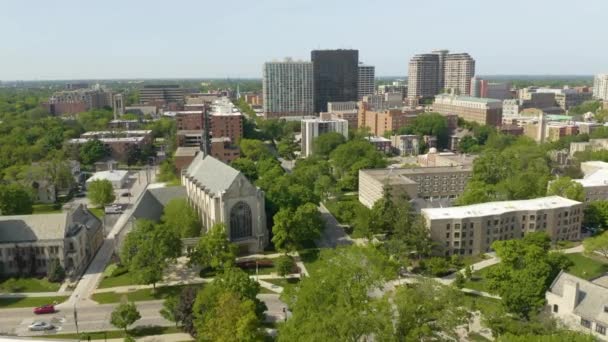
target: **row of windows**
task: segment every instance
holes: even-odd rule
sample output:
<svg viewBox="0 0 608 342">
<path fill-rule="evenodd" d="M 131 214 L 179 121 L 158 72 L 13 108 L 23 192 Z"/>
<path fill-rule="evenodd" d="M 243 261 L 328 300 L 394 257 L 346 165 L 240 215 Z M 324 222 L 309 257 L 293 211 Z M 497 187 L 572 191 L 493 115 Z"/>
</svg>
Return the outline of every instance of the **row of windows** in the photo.
<svg viewBox="0 0 608 342">
<path fill-rule="evenodd" d="M 26 248 L 8 248 L 0 249 L 0 258 L 4 255 L 9 256 L 15 256 L 19 253 L 24 256 L 29 255 L 30 248 L 24 247 Z M 41 255 L 45 254 L 45 247 L 33 247 L 34 255 Z M 51 255 L 59 253 L 59 246 L 48 246 L 48 251 Z"/>
</svg>

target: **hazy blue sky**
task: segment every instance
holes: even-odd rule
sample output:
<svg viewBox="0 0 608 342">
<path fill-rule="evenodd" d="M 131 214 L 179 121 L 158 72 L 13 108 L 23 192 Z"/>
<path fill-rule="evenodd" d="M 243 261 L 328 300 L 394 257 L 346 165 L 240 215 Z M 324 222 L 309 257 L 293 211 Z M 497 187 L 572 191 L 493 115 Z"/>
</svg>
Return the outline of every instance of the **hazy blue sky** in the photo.
<svg viewBox="0 0 608 342">
<path fill-rule="evenodd" d="M 0 79 L 141 78 L 166 77 L 260 77 L 263 62 L 288 56 L 309 60 L 311 49 L 355 48 L 360 51 L 360 60 L 376 66 L 376 75 L 406 75 L 408 59 L 414 54 L 440 48 L 469 53 L 477 60 L 477 74 L 590 74 L 608 71 L 608 0 L 569 1 L 565 0 L 386 0 L 382 1 L 336 0 L 97 0 L 1 0 L 0 13 Z"/>
</svg>

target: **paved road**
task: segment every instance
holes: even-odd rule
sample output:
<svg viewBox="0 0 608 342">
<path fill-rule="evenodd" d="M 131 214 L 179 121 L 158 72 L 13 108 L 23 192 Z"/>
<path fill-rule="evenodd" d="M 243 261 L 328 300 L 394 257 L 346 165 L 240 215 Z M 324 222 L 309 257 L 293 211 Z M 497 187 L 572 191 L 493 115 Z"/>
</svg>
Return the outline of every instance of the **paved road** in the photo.
<svg viewBox="0 0 608 342">
<path fill-rule="evenodd" d="M 69 299 L 66 303 L 60 304 L 59 308 L 72 307 L 77 300 L 79 306 L 92 306 L 96 304 L 88 299 L 97 286 L 101 279 L 103 272 L 113 253 L 115 246 L 115 237 L 123 228 L 127 224 L 133 210 L 132 206 L 120 215 L 113 226 L 97 254 L 81 278 Z M 129 191 L 130 191 L 133 197 L 132 199 L 125 197 L 119 199 L 119 201 L 132 201 L 136 203 L 139 197 L 147 187 L 146 178 L 146 171 L 142 170 L 135 174 L 133 184 Z M 152 172 L 152 182 L 154 177 L 154 172 Z"/>
<path fill-rule="evenodd" d="M 340 227 L 339 223 L 336 219 L 328 210 L 325 206 L 321 203 L 318 209 L 325 223 L 325 228 L 319 240 L 315 241 L 317 246 L 321 248 L 333 248 L 339 245 L 346 245 L 353 244 L 353 240 L 347 235 L 342 227 Z"/>
</svg>

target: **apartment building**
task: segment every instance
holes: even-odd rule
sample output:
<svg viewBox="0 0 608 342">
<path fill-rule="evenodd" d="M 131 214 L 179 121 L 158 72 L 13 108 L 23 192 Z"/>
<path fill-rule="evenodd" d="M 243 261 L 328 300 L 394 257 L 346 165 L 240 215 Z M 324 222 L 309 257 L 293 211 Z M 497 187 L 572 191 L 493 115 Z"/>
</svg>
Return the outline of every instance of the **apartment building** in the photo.
<svg viewBox="0 0 608 342">
<path fill-rule="evenodd" d="M 470 96 L 474 97 L 485 98 L 489 98 L 503 100 L 512 99 L 511 88 L 511 83 L 509 82 L 499 83 L 493 82 L 475 77 L 473 77 L 471 81 L 471 89 Z"/>
<path fill-rule="evenodd" d="M 70 115 L 95 109 L 99 109 L 108 106 L 113 107 L 114 105 L 112 93 L 101 88 L 97 87 L 98 88 L 67 88 L 70 90 L 65 90 L 54 93 L 43 106 L 50 113 L 54 115 Z"/>
<path fill-rule="evenodd" d="M 295 61 L 287 59 L 282 62 L 268 62 L 264 64 L 263 79 L 263 111 L 265 119 L 275 118 L 279 118 L 287 116 L 303 116 L 312 115 L 314 111 L 313 65 L 311 62 Z"/>
<path fill-rule="evenodd" d="M 432 97 L 438 94 L 441 88 L 440 83 L 442 84 L 439 78 L 443 74 L 440 70 L 439 54 L 420 54 L 414 56 L 410 61 L 408 67 L 408 98 L 427 98 Z"/>
<path fill-rule="evenodd" d="M 367 65 L 360 63 L 358 67 L 358 100 L 362 100 L 363 96 L 370 95 L 374 94 L 375 88 L 375 66 Z"/>
<path fill-rule="evenodd" d="M 67 142 L 77 148 L 89 141 L 94 140 L 99 140 L 106 148 L 110 153 L 110 157 L 119 161 L 125 162 L 127 160 L 130 149 L 137 147 L 141 149 L 146 145 L 152 144 L 152 130 L 129 130 L 127 131 L 94 131 L 83 133 L 80 138 L 71 139 Z"/>
<path fill-rule="evenodd" d="M 84 205 L 80 205 L 68 212 L 48 214 L 0 216 L 0 276 L 5 277 L 17 275 L 45 275 L 51 260 L 58 260 L 68 275 L 77 275 L 81 273 L 92 259 L 103 242 L 103 230 L 101 221 L 88 211 Z"/>
<path fill-rule="evenodd" d="M 600 100 L 608 101 L 608 74 L 599 74 L 594 77 L 593 96 L 594 98 Z"/>
<path fill-rule="evenodd" d="M 383 197 L 385 189 L 389 189 L 393 198 L 406 195 L 411 199 L 438 200 L 442 199 L 447 200 L 453 200 L 462 194 L 472 174 L 472 167 L 468 166 L 449 166 L 446 167 L 389 168 L 383 169 L 365 169 L 359 171 L 359 201 L 364 205 L 371 208 L 375 202 Z"/>
<path fill-rule="evenodd" d="M 455 94 L 464 95 L 469 95 L 471 91 L 471 80 L 475 73 L 475 60 L 467 53 L 459 53 L 455 54 L 446 54 L 443 68 L 444 66 L 444 84 L 443 88 Z"/>
<path fill-rule="evenodd" d="M 184 105 L 185 100 L 184 93 L 184 89 L 177 85 L 145 85 L 139 89 L 139 103 L 145 105 L 145 104 L 156 105 L 160 107 L 164 107 L 170 104 Z"/>
<path fill-rule="evenodd" d="M 327 102 L 357 101 L 358 95 L 358 88 L 359 54 L 358 50 L 349 50 L 339 49 L 337 50 L 313 50 L 311 53 L 311 60 L 313 65 L 314 93 L 314 113 L 327 112 Z"/>
<path fill-rule="evenodd" d="M 488 125 L 497 127 L 501 125 L 502 119 L 502 101 L 493 99 L 468 97 L 469 96 L 461 96 L 443 94 L 435 96 L 433 106 L 433 111 L 437 112 L 444 115 L 453 114 L 467 121 L 476 122 L 483 125 Z"/>
<path fill-rule="evenodd" d="M 379 136 L 383 136 L 387 132 L 396 132 L 401 128 L 412 124 L 416 117 L 422 113 L 422 110 L 407 110 L 405 111 L 400 108 L 388 109 L 381 111 L 370 110 L 363 104 L 359 106 L 358 119 L 358 127 L 361 128 L 367 127 L 372 135 Z"/>
<path fill-rule="evenodd" d="M 573 179 L 573 181 L 582 185 L 585 195 L 585 202 L 600 200 L 608 200 L 608 163 L 600 161 L 589 161 L 585 162 L 582 162 L 580 167 L 584 175 L 582 179 Z"/>
<path fill-rule="evenodd" d="M 312 156 L 313 152 L 314 140 L 320 135 L 325 133 L 336 132 L 341 134 L 348 140 L 348 121 L 340 119 L 325 120 L 325 119 L 316 118 L 314 119 L 305 119 L 301 121 L 301 155 L 304 157 Z"/>
<path fill-rule="evenodd" d="M 322 120 L 345 120 L 348 122 L 348 126 L 349 130 L 357 129 L 358 125 L 358 111 L 355 109 L 348 111 L 337 111 L 324 113 L 320 113 L 319 118 Z"/>
<path fill-rule="evenodd" d="M 491 251 L 491 246 L 494 241 L 516 239 L 522 238 L 526 233 L 541 231 L 546 232 L 554 243 L 559 241 L 580 239 L 583 214 L 583 203 L 557 196 L 550 196 L 536 199 L 492 202 L 457 207 L 441 208 L 423 208 L 421 213 L 429 230 L 431 238 L 439 247 L 435 253 L 446 255 L 476 255 Z"/>
<path fill-rule="evenodd" d="M 328 102 L 327 107 L 328 105 L 328 112 L 335 112 L 350 111 L 357 110 L 357 102 L 353 101 L 348 101 L 344 102 Z"/>
<path fill-rule="evenodd" d="M 394 152 L 401 156 L 417 156 L 420 151 L 420 137 L 416 135 L 392 135 L 391 138 L 391 144 Z"/>
<path fill-rule="evenodd" d="M 375 149 L 378 151 L 385 154 L 390 154 L 392 150 L 391 140 L 390 139 L 378 136 L 369 136 L 364 139 L 368 141 L 375 147 Z"/>
<path fill-rule="evenodd" d="M 590 151 L 608 150 L 608 139 L 591 139 L 587 142 L 574 142 L 570 143 L 569 152 L 570 156 L 574 156 L 577 152 Z"/>
<path fill-rule="evenodd" d="M 436 50 L 429 54 L 419 54 L 414 56 L 409 63 L 408 76 L 408 98 L 429 98 L 438 94 L 443 90 L 449 91 L 454 94 L 461 95 L 469 95 L 471 92 L 471 80 L 475 74 L 475 60 L 467 53 L 460 53 L 450 54 L 448 50 Z"/>
</svg>

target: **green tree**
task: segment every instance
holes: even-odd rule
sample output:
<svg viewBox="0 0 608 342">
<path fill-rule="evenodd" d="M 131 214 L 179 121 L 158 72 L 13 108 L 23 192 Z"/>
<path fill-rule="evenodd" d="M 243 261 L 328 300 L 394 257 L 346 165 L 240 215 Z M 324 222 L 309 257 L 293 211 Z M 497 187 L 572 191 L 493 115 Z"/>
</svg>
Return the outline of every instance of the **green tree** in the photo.
<svg viewBox="0 0 608 342">
<path fill-rule="evenodd" d="M 376 150 L 374 146 L 365 140 L 351 140 L 346 143 L 339 145 L 330 155 L 330 159 L 335 172 L 336 178 L 339 179 L 339 185 L 344 189 L 355 190 L 358 186 L 358 173 L 360 169 L 371 168 L 379 168 L 386 167 L 387 163 L 382 153 Z"/>
<path fill-rule="evenodd" d="M 322 134 L 315 138 L 313 142 L 313 150 L 314 154 L 324 157 L 328 157 L 332 151 L 336 149 L 340 145 L 346 142 L 345 138 L 342 134 L 335 132 L 328 133 Z"/>
<path fill-rule="evenodd" d="M 256 315 L 255 304 L 252 300 L 240 298 L 240 296 L 231 292 L 224 292 L 218 295 L 217 302 L 210 309 L 204 320 L 200 325 L 198 332 L 198 340 L 203 341 L 241 341 L 245 342 L 264 341 L 264 335 L 260 330 L 261 322 L 260 318 Z"/>
<path fill-rule="evenodd" d="M 196 211 L 188 203 L 187 199 L 176 198 L 178 199 L 173 199 L 167 203 L 164 209 L 162 219 L 163 224 L 175 232 L 179 236 L 182 238 L 188 238 L 197 237 L 201 235 L 202 224 L 199 216 Z"/>
<path fill-rule="evenodd" d="M 577 201 L 582 202 L 585 200 L 585 194 L 583 186 L 579 183 L 574 181 L 568 177 L 559 177 L 559 178 L 550 183 L 547 191 L 547 195 L 555 195 L 560 196 Z"/>
<path fill-rule="evenodd" d="M 102 142 L 96 139 L 85 142 L 80 148 L 80 160 L 83 164 L 90 165 L 98 161 L 108 155 L 108 151 Z"/>
<path fill-rule="evenodd" d="M 438 277 L 446 275 L 449 271 L 449 267 L 450 267 L 449 263 L 445 258 L 441 257 L 434 257 L 424 261 L 424 265 L 428 272 L 433 276 Z"/>
<path fill-rule="evenodd" d="M 22 185 L 15 183 L 10 183 L 12 184 L 4 185 L 0 184 L 0 214 L 5 215 L 14 215 L 31 214 L 33 211 L 33 203 L 31 195 Z"/>
<path fill-rule="evenodd" d="M 50 282 L 62 282 L 65 278 L 65 271 L 58 259 L 54 258 L 56 259 L 51 259 L 48 264 L 47 271 L 47 277 Z"/>
<path fill-rule="evenodd" d="M 123 244 L 121 252 L 121 261 L 128 267 L 129 271 L 138 282 L 144 284 L 152 284 L 154 289 L 157 282 L 161 281 L 163 277 L 163 273 L 170 261 L 174 261 L 181 253 L 182 245 L 178 235 L 162 226 L 147 220 L 138 220 L 135 227 L 127 236 Z"/>
<path fill-rule="evenodd" d="M 448 126 L 447 118 L 439 113 L 427 113 L 418 116 L 414 121 L 412 128 L 414 133 L 418 135 L 428 135 L 437 137 L 439 147 L 447 147 L 449 131 Z"/>
<path fill-rule="evenodd" d="M 603 230 L 604 228 L 608 227 L 608 201 L 599 200 L 601 201 L 593 201 L 588 203 L 584 211 L 584 220 L 583 224 L 588 227 L 599 228 Z"/>
<path fill-rule="evenodd" d="M 114 191 L 112 184 L 109 180 L 94 180 L 87 185 L 87 195 L 92 204 L 96 206 L 104 206 L 111 203 L 115 200 L 115 196 Z"/>
<path fill-rule="evenodd" d="M 596 253 L 600 254 L 606 258 L 608 258 L 608 232 L 604 232 L 599 235 L 585 239 L 583 242 L 584 249 L 586 254 L 590 255 L 594 255 Z"/>
<path fill-rule="evenodd" d="M 320 235 L 324 227 L 324 225 L 316 205 L 312 203 L 307 203 L 294 209 L 288 208 L 280 209 L 278 213 L 274 216 L 273 236 L 272 241 L 277 249 L 281 251 L 292 251 L 297 249 L 303 245 L 303 243 L 317 239 Z"/>
<path fill-rule="evenodd" d="M 477 139 L 471 136 L 464 136 L 460 141 L 458 147 L 461 152 L 466 153 L 470 153 L 478 150 L 479 146 Z"/>
<path fill-rule="evenodd" d="M 125 334 L 129 334 L 127 328 L 141 318 L 141 316 L 134 303 L 123 303 L 118 306 L 112 311 L 110 323 L 117 328 L 124 330 Z"/>
<path fill-rule="evenodd" d="M 292 273 L 295 263 L 292 257 L 288 255 L 284 255 L 278 258 L 277 258 L 276 262 L 277 272 L 279 276 L 284 277 Z"/>
<path fill-rule="evenodd" d="M 267 158 L 272 158 L 272 154 L 268 148 L 263 142 L 259 140 L 245 139 L 241 139 L 239 145 L 241 149 L 241 156 L 248 158 L 255 161 Z"/>
<path fill-rule="evenodd" d="M 179 297 L 175 296 L 167 297 L 163 303 L 163 307 L 159 312 L 163 318 L 169 321 L 174 322 L 176 327 L 177 327 L 180 322 L 178 318 L 178 313 Z"/>
<path fill-rule="evenodd" d="M 427 280 L 410 286 L 399 287 L 396 291 L 393 301 L 397 309 L 396 335 L 400 341 L 416 341 L 445 340 L 447 336 L 451 339 L 458 339 L 456 332 L 456 327 L 467 323 L 470 315 L 462 302 L 462 296 L 457 289 L 441 285 L 431 280 Z"/>
<path fill-rule="evenodd" d="M 236 258 L 238 247 L 229 241 L 226 231 L 226 226 L 221 223 L 216 223 L 200 238 L 195 248 L 190 257 L 190 263 L 197 264 L 204 268 L 212 268 L 217 270 L 231 266 Z"/>
<path fill-rule="evenodd" d="M 590 334 L 587 334 L 579 332 L 569 331 L 565 330 L 545 335 L 527 334 L 518 334 L 508 333 L 504 335 L 498 337 L 497 342 L 568 342 L 593 342 L 597 340 Z"/>
<path fill-rule="evenodd" d="M 321 251 L 317 266 L 311 276 L 302 279 L 299 287 L 286 289 L 283 295 L 292 310 L 292 317 L 279 327 L 278 341 L 360 341 L 371 335 L 380 341 L 392 339 L 392 309 L 385 298 L 375 299 L 369 297 L 369 293 L 382 287 L 387 276 L 394 276 L 396 269 L 388 263 L 385 258 L 374 249 L 352 246 Z M 312 317 L 323 317 L 322 324 L 317 320 Z"/>
<path fill-rule="evenodd" d="M 232 161 L 231 166 L 236 169 L 242 172 L 251 182 L 255 182 L 258 178 L 258 174 L 256 164 L 253 160 L 246 158 L 241 157 L 236 159 Z"/>
</svg>

